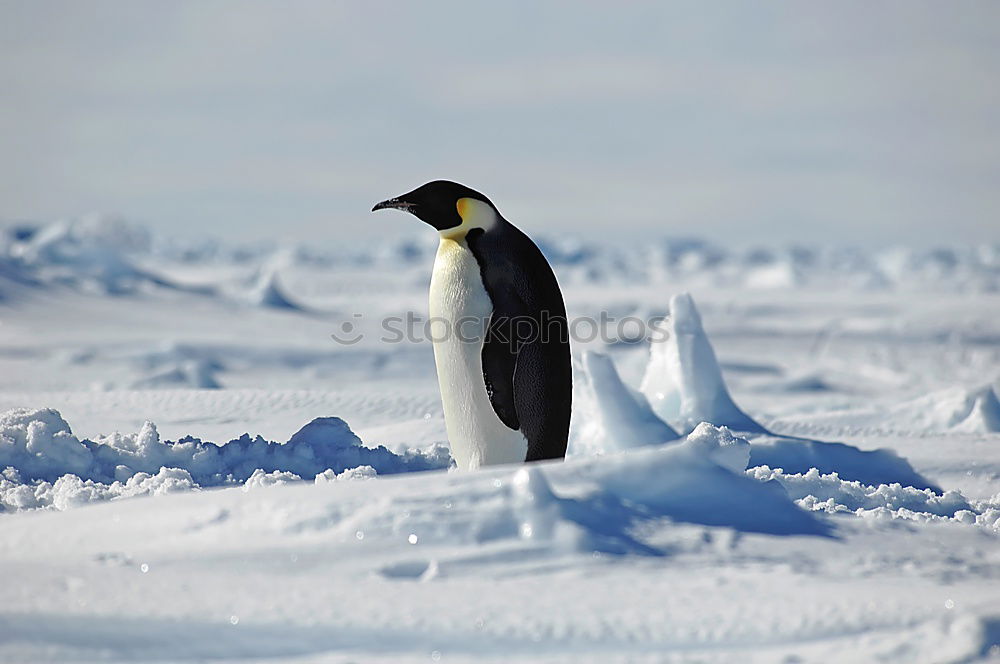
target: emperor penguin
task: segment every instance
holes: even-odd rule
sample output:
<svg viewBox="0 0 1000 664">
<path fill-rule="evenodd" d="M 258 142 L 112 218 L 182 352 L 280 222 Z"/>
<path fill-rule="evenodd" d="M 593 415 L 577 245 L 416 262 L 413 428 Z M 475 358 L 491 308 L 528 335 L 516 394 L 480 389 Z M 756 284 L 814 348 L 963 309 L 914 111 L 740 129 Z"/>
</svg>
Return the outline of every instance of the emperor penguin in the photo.
<svg viewBox="0 0 1000 664">
<path fill-rule="evenodd" d="M 458 469 L 467 470 L 489 465 L 563 458 L 566 452 L 571 409 L 572 377 L 568 328 L 564 301 L 552 268 L 532 239 L 506 220 L 486 196 L 464 185 L 439 179 L 374 205 L 372 211 L 389 208 L 407 211 L 438 230 L 440 240 L 434 264 L 429 293 L 430 323 L 445 323 L 430 328 L 448 439 Z"/>
</svg>

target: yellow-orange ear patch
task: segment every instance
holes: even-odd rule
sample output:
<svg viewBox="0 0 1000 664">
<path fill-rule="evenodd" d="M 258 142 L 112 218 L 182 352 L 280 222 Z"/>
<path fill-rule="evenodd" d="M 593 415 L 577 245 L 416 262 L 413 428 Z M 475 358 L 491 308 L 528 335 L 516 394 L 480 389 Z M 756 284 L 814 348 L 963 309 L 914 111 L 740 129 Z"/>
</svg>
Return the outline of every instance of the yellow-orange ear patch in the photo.
<svg viewBox="0 0 1000 664">
<path fill-rule="evenodd" d="M 464 237 L 469 230 L 476 228 L 487 230 L 496 224 L 496 214 L 494 210 L 489 204 L 472 197 L 463 197 L 456 200 L 456 209 L 461 220 L 460 225 L 440 231 L 443 237 Z"/>
</svg>

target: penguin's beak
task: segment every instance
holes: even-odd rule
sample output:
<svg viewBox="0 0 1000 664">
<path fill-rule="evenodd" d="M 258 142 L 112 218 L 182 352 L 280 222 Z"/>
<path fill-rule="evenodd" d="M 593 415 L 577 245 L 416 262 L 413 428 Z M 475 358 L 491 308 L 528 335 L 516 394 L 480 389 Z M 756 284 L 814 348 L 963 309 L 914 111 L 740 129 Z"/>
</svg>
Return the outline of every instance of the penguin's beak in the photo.
<svg viewBox="0 0 1000 664">
<path fill-rule="evenodd" d="M 396 197 L 378 203 L 372 208 L 372 212 L 383 209 L 397 209 L 405 211 L 409 211 L 413 209 L 416 204 L 404 200 L 398 197 Z"/>
</svg>

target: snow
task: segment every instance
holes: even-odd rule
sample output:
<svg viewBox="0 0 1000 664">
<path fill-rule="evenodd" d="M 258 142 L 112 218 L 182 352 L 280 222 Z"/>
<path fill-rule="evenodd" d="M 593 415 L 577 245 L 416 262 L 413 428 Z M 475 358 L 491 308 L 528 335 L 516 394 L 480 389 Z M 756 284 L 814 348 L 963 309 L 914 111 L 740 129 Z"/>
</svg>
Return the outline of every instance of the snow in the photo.
<svg viewBox="0 0 1000 664">
<path fill-rule="evenodd" d="M 973 662 L 1000 655 L 1000 410 L 996 401 L 1000 368 L 1000 247 L 732 247 L 696 239 L 652 238 L 641 245 L 573 238 L 540 238 L 564 288 L 571 317 L 609 315 L 647 321 L 669 315 L 650 344 L 641 333 L 574 340 L 574 409 L 568 460 L 459 473 L 450 469 L 432 354 L 422 339 L 385 340 L 386 318 L 425 315 L 433 236 L 332 248 L 163 239 L 117 217 L 94 216 L 0 231 L 0 558 L 6 601 L 0 616 L 0 661 L 520 661 Z M 330 336 L 349 328 L 363 337 L 339 344 Z"/>
</svg>

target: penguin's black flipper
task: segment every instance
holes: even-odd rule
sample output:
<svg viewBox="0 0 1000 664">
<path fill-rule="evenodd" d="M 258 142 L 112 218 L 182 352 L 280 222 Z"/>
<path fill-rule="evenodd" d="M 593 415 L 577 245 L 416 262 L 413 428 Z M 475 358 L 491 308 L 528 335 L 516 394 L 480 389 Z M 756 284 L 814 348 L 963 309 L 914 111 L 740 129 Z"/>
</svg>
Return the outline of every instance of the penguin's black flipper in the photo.
<svg viewBox="0 0 1000 664">
<path fill-rule="evenodd" d="M 511 342 L 511 321 L 507 316 L 499 315 L 495 311 L 490 320 L 482 350 L 483 376 L 488 396 L 495 412 L 502 423 L 512 430 L 521 429 L 517 415 L 514 396 L 514 375 L 516 360 L 516 348 Z"/>
</svg>

